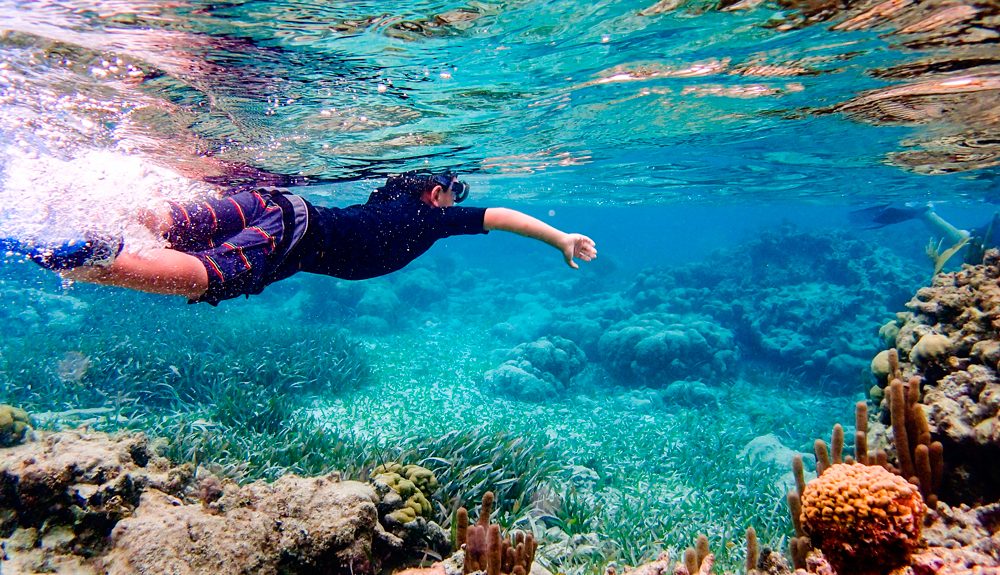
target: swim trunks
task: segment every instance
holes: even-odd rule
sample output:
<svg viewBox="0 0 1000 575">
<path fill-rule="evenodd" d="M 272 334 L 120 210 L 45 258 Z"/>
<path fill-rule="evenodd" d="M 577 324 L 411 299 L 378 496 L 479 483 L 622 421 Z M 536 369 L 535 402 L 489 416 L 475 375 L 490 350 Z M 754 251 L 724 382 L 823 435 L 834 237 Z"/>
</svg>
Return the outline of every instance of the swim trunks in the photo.
<svg viewBox="0 0 1000 575">
<path fill-rule="evenodd" d="M 191 302 L 206 302 L 216 306 L 222 300 L 259 293 L 274 280 L 273 273 L 294 245 L 287 240 L 283 242 L 285 221 L 281 204 L 288 205 L 287 200 L 280 202 L 273 197 L 281 192 L 262 190 L 240 192 L 240 193 L 187 205 L 171 202 L 170 209 L 174 224 L 168 232 L 167 239 L 172 248 L 190 254 L 202 262 L 208 273 L 208 289 L 200 298 Z"/>
</svg>

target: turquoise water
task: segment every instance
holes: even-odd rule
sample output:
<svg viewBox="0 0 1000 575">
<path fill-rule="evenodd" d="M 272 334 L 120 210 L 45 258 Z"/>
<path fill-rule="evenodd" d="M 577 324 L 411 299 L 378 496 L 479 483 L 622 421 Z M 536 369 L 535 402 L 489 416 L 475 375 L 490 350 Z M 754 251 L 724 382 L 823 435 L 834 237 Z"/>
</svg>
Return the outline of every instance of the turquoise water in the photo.
<svg viewBox="0 0 1000 575">
<path fill-rule="evenodd" d="M 804 452 L 850 414 L 870 385 L 867 363 L 883 345 L 877 332 L 932 275 L 924 250 L 934 232 L 912 220 L 874 230 L 849 218 L 851 210 L 884 202 L 936 203 L 938 213 L 961 229 L 982 225 L 996 209 L 1000 77 L 986 9 L 954 13 L 929 2 L 884 20 L 866 18 L 871 2 L 847 10 L 783 3 L 559 2 L 357 2 L 328 5 L 291 2 L 56 2 L 0 3 L 0 200 L 4 235 L 111 228 L 138 249 L 156 244 L 128 216 L 164 197 L 185 199 L 216 186 L 253 180 L 288 184 L 317 204 L 345 205 L 362 200 L 388 174 L 415 168 L 456 169 L 472 184 L 471 205 L 516 207 L 567 231 L 585 232 L 597 241 L 600 259 L 572 272 L 550 248 L 504 234 L 447 240 L 399 274 L 362 283 L 300 276 L 272 286 L 262 295 L 210 308 L 173 299 L 67 282 L 13 257 L 0 266 L 0 400 L 28 408 L 42 427 L 87 423 L 102 429 L 134 428 L 167 437 L 169 454 L 245 480 L 340 469 L 354 478 L 387 458 L 428 465 L 442 478 L 441 511 L 497 488 L 503 524 L 536 529 L 546 565 L 565 571 L 586 571 L 606 559 L 630 564 L 688 544 L 703 531 L 726 561 L 738 562 L 743 530 L 752 524 L 767 544 L 783 548 L 790 530 L 780 494 L 790 452 Z"/>
</svg>

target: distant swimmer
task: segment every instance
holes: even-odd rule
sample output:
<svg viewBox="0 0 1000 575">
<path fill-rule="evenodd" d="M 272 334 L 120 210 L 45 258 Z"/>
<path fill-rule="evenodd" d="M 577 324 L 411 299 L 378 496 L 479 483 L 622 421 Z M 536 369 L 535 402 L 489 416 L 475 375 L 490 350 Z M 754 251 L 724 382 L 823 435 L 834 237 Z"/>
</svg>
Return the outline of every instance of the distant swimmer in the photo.
<svg viewBox="0 0 1000 575">
<path fill-rule="evenodd" d="M 543 242 L 559 250 L 568 266 L 578 268 L 575 258 L 589 262 L 598 257 L 594 241 L 585 235 L 564 232 L 522 212 L 506 208 L 457 207 L 469 194 L 469 185 L 450 173 L 409 172 L 389 177 L 384 186 L 376 189 L 365 203 L 341 208 L 319 207 L 281 188 L 263 188 L 205 200 L 191 205 L 169 202 L 158 212 L 148 211 L 140 215 L 141 224 L 165 239 L 169 247 L 134 253 L 124 251 L 122 238 L 91 235 L 57 245 L 0 238 L 0 248 L 23 255 L 69 279 L 133 289 L 152 293 L 185 296 L 191 301 L 215 304 L 235 297 L 260 293 L 266 286 L 301 271 L 351 280 L 367 279 L 396 272 L 427 251 L 438 239 L 458 235 L 483 234 L 493 230 L 507 231 Z"/>
<path fill-rule="evenodd" d="M 889 204 L 882 204 L 882 205 L 861 209 L 850 212 L 850 218 L 853 222 L 864 225 L 868 225 L 869 228 L 873 229 L 910 220 L 920 216 L 925 212 L 931 209 L 929 206 L 911 207 L 907 206 L 901 207 L 896 207 Z"/>
<path fill-rule="evenodd" d="M 868 228 L 878 228 L 914 219 L 918 219 L 941 239 L 935 245 L 933 238 L 927 248 L 928 256 L 934 261 L 935 273 L 939 272 L 951 257 L 965 248 L 964 263 L 977 264 L 982 262 L 985 250 L 1000 246 L 1000 213 L 994 213 L 990 221 L 982 226 L 968 230 L 960 229 L 940 217 L 934 209 L 933 205 L 929 203 L 925 205 L 897 207 L 887 204 L 856 210 L 849 214 L 851 221 L 861 225 L 870 224 Z"/>
</svg>

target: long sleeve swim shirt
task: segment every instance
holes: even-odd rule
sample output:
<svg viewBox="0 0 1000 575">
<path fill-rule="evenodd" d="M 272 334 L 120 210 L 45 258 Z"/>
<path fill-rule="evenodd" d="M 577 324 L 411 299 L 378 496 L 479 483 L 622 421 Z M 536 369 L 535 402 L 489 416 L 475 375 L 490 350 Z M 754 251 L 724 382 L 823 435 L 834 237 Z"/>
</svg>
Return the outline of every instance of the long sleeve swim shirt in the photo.
<svg viewBox="0 0 1000 575">
<path fill-rule="evenodd" d="M 278 277 L 285 277 L 299 271 L 321 274 L 349 280 L 362 280 L 387 274 L 399 270 L 427 251 L 438 240 L 450 236 L 488 233 L 484 228 L 485 208 L 451 206 L 437 208 L 424 203 L 419 198 L 406 194 L 389 195 L 380 189 L 375 191 L 366 203 L 340 208 L 334 208 L 310 205 L 308 229 L 283 266 Z"/>
</svg>

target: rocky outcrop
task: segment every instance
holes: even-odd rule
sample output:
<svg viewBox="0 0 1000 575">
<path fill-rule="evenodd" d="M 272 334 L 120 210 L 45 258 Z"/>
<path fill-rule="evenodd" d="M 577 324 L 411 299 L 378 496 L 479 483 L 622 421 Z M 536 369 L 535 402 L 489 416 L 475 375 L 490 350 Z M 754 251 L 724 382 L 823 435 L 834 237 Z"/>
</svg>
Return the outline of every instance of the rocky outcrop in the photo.
<svg viewBox="0 0 1000 575">
<path fill-rule="evenodd" d="M 341 480 L 336 474 L 309 478 L 287 475 L 272 483 L 256 482 L 242 486 L 213 476 L 197 477 L 192 465 L 170 465 L 142 434 L 109 435 L 82 431 L 38 434 L 37 439 L 0 452 L 0 534 L 6 554 L 2 567 L 15 573 L 52 572 L 121 575 L 139 573 L 158 573 L 227 575 L 317 573 L 373 573 L 383 564 L 405 562 L 409 550 L 401 538 L 384 531 L 379 520 L 379 497 L 369 484 Z"/>
</svg>

